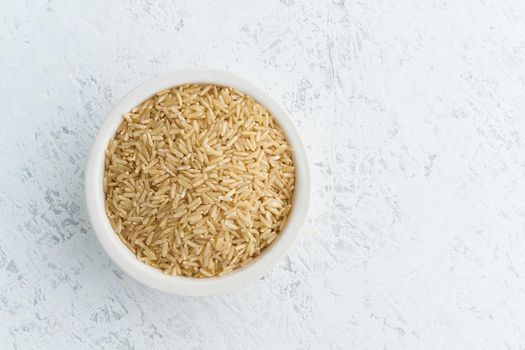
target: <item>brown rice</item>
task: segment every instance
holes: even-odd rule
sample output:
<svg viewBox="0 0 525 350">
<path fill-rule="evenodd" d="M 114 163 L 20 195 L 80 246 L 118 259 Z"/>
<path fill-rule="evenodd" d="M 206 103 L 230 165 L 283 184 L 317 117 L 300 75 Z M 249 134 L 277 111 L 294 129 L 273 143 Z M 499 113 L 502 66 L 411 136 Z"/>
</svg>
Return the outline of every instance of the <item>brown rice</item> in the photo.
<svg viewBox="0 0 525 350">
<path fill-rule="evenodd" d="M 114 230 L 124 244 L 143 262 L 169 274 L 202 278 L 223 275 L 252 261 L 277 238 L 291 209 L 295 178 L 292 150 L 270 112 L 250 97 L 233 88 L 192 84 L 161 91 L 124 115 L 124 119 L 106 150 L 104 185 L 105 209 Z"/>
</svg>

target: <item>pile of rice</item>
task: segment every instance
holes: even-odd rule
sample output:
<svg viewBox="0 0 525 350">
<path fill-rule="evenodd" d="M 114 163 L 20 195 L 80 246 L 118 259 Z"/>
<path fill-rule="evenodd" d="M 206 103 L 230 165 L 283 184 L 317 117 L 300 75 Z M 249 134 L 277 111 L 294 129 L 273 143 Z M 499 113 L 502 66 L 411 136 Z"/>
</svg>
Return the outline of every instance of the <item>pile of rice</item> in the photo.
<svg viewBox="0 0 525 350">
<path fill-rule="evenodd" d="M 162 270 L 168 274 L 201 278 L 222 275 L 247 264 L 279 237 L 291 208 L 294 188 L 295 172 L 291 148 L 270 112 L 250 97 L 235 89 L 221 86 L 192 84 L 180 86 L 159 92 L 125 115 L 123 121 L 106 150 L 104 183 L 105 209 L 114 231 L 140 261 Z"/>
</svg>

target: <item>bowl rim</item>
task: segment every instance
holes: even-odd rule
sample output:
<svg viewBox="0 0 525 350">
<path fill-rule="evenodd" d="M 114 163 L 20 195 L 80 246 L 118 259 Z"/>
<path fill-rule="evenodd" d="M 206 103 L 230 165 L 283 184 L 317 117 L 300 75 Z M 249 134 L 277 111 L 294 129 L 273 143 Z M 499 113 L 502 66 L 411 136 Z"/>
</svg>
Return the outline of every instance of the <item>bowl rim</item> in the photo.
<svg viewBox="0 0 525 350">
<path fill-rule="evenodd" d="M 126 273 L 144 285 L 166 292 L 191 296 L 200 296 L 222 294 L 242 287 L 260 278 L 283 258 L 296 239 L 306 218 L 310 201 L 310 172 L 307 153 L 299 133 L 287 111 L 267 92 L 253 83 L 230 72 L 203 68 L 190 68 L 163 73 L 145 82 L 134 88 L 118 102 L 104 120 L 93 142 L 87 164 L 85 176 L 85 197 L 89 219 L 99 242 L 112 260 Z M 159 91 L 187 83 L 206 83 L 233 87 L 252 97 L 270 111 L 284 132 L 293 150 L 294 163 L 296 170 L 296 180 L 292 208 L 285 226 L 275 241 L 259 256 L 245 266 L 222 276 L 202 279 L 169 275 L 138 260 L 114 232 L 104 210 L 104 193 L 102 185 L 105 151 L 109 141 L 122 121 L 122 115 Z"/>
</svg>

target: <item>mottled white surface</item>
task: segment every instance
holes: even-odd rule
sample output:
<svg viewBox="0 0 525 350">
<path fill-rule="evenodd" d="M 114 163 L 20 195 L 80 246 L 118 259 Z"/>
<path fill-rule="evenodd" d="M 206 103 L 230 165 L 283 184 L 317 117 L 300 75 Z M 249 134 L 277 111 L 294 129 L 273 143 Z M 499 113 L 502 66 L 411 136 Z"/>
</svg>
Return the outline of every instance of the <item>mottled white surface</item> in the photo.
<svg viewBox="0 0 525 350">
<path fill-rule="evenodd" d="M 1 349 L 525 349 L 525 3 L 521 1 L 457 0 L 426 1 L 404 0 L 274 1 L 1 1 L 0 12 L 0 345 Z M 147 289 L 125 275 L 105 255 L 91 231 L 83 201 L 83 175 L 88 150 L 99 125 L 115 103 L 137 84 L 162 72 L 195 65 L 231 70 L 260 84 L 286 104 L 298 126 L 309 151 L 314 181 L 312 209 L 300 238 L 285 261 L 258 282 L 238 292 L 219 297 L 191 298 L 174 296 Z"/>
</svg>

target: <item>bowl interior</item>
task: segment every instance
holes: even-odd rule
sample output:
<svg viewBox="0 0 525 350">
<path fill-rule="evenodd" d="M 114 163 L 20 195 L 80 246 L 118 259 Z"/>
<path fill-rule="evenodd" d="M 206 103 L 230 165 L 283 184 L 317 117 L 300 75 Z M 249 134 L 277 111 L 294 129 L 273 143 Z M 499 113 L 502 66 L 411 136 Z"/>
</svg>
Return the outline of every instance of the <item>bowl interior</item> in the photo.
<svg viewBox="0 0 525 350">
<path fill-rule="evenodd" d="M 300 137 L 287 112 L 268 94 L 253 84 L 231 73 L 213 70 L 192 69 L 167 73 L 146 82 L 133 90 L 117 104 L 108 116 L 101 127 L 93 145 L 87 167 L 85 187 L 88 212 L 94 230 L 103 247 L 115 263 L 127 273 L 143 284 L 163 291 L 186 295 L 207 295 L 223 293 L 240 287 L 260 277 L 284 256 L 289 247 L 293 244 L 306 217 L 310 196 L 310 177 L 306 151 Z M 292 202 L 292 208 L 285 226 L 275 241 L 250 263 L 223 276 L 201 279 L 188 277 L 167 275 L 157 269 L 139 261 L 136 257 L 120 240 L 113 230 L 104 210 L 105 197 L 102 184 L 103 180 L 105 151 L 109 142 L 122 122 L 122 115 L 130 110 L 160 90 L 188 83 L 205 83 L 233 87 L 251 96 L 270 111 L 286 135 L 287 140 L 292 147 L 296 173 L 296 185 Z"/>
</svg>

